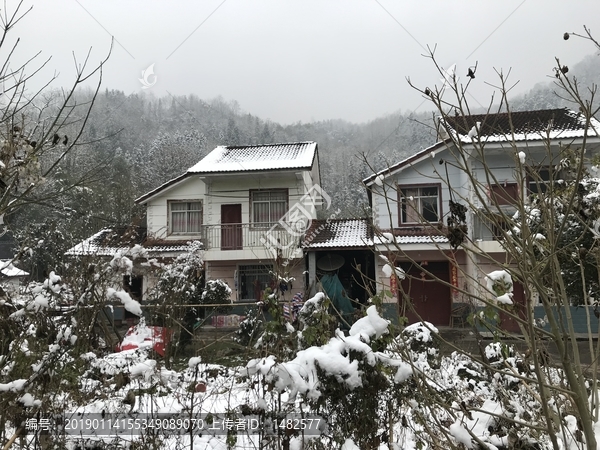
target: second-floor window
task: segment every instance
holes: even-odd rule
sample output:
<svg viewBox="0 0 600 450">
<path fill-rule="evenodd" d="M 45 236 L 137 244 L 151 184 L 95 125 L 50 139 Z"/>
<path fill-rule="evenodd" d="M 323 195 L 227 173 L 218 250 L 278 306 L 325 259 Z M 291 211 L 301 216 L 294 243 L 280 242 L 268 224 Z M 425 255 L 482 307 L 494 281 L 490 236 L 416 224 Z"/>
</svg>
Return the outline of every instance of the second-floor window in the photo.
<svg viewBox="0 0 600 450">
<path fill-rule="evenodd" d="M 438 186 L 424 186 L 422 187 L 400 187 L 399 191 L 400 195 L 400 224 L 416 224 L 424 222 L 439 222 L 440 218 L 440 191 Z"/>
<path fill-rule="evenodd" d="M 201 231 L 202 219 L 202 201 L 173 201 L 169 202 L 170 216 L 170 232 L 178 234 L 189 234 L 198 233 Z"/>
<path fill-rule="evenodd" d="M 251 214 L 253 225 L 266 226 L 274 224 L 285 215 L 288 209 L 288 193 L 287 189 L 279 189 L 275 190 L 261 190 L 251 191 L 250 195 L 251 207 Z"/>
</svg>

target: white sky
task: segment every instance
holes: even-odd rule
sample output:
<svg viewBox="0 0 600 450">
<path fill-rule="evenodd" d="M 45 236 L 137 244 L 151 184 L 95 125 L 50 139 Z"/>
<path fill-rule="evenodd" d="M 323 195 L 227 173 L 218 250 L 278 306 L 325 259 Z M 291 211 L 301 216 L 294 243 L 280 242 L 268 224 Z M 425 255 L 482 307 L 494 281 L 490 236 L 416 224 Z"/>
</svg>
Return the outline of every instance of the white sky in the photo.
<svg viewBox="0 0 600 450">
<path fill-rule="evenodd" d="M 580 39 L 562 40 L 564 31 L 582 32 L 585 24 L 600 38 L 600 3 L 596 0 L 504 0 L 500 1 L 450 0 L 405 1 L 377 0 L 188 0 L 23 0 L 26 6 L 34 5 L 33 11 L 15 28 L 12 38 L 22 37 L 18 57 L 22 59 L 41 50 L 44 57 L 53 56 L 42 78 L 60 72 L 56 87 L 69 84 L 74 74 L 73 51 L 81 61 L 91 46 L 91 62 L 98 63 L 108 51 L 112 34 L 116 40 L 112 55 L 105 69 L 103 87 L 122 90 L 127 94 L 148 91 L 158 96 L 170 94 L 194 94 L 206 100 L 221 95 L 227 100 L 238 100 L 241 110 L 282 123 L 304 122 L 340 118 L 359 123 L 395 111 L 430 110 L 422 95 L 408 86 L 406 76 L 420 86 L 441 85 L 440 77 L 430 60 L 422 56 L 427 45 L 436 46 L 439 65 L 446 68 L 456 63 L 461 81 L 466 81 L 467 68 L 478 62 L 478 70 L 470 91 L 473 104 L 488 102 L 493 89 L 485 82 L 498 84 L 494 69 L 511 70 L 511 81 L 520 81 L 514 92 L 524 92 L 551 75 L 555 56 L 570 67 L 595 49 L 590 42 Z M 156 75 L 156 84 L 144 91 L 139 80 L 142 71 L 152 64 Z M 16 6 L 18 0 L 7 0 L 8 8 Z"/>
</svg>

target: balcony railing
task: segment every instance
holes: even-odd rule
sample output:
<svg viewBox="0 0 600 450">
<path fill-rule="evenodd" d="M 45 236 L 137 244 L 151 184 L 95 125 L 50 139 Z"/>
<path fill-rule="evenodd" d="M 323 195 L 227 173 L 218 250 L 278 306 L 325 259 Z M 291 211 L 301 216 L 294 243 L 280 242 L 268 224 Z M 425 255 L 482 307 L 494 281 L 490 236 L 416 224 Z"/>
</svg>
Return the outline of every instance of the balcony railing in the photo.
<svg viewBox="0 0 600 450">
<path fill-rule="evenodd" d="M 267 248 L 278 247 L 285 248 L 298 247 L 301 239 L 301 237 L 281 226 L 273 227 L 268 224 L 257 226 L 258 224 L 242 223 L 240 224 L 227 224 L 205 225 L 202 228 L 202 241 L 206 250 L 219 249 L 224 251 L 250 249 L 251 248 Z"/>
</svg>

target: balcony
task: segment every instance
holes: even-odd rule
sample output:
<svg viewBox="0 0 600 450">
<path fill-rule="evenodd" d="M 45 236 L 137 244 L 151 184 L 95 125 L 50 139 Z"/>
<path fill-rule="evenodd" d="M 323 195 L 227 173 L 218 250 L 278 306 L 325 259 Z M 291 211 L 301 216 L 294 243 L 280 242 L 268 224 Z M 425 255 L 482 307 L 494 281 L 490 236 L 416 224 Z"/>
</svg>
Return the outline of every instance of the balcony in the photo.
<svg viewBox="0 0 600 450">
<path fill-rule="evenodd" d="M 202 234 L 201 241 L 203 242 L 205 250 L 236 251 L 251 249 L 287 248 L 294 249 L 298 248 L 302 237 L 290 231 L 279 225 L 275 227 L 267 225 L 260 227 L 256 224 L 246 223 L 238 224 L 224 224 L 206 225 L 202 226 Z"/>
</svg>

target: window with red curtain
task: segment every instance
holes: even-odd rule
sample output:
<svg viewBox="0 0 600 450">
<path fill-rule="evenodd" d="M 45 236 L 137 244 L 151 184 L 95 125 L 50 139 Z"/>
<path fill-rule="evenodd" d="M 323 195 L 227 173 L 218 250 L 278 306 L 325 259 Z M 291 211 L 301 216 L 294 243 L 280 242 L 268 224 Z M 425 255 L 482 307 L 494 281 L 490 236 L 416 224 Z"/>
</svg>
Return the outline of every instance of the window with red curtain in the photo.
<svg viewBox="0 0 600 450">
<path fill-rule="evenodd" d="M 251 191 L 251 201 L 252 221 L 254 225 L 261 226 L 270 226 L 278 221 L 288 212 L 288 193 L 286 189 L 279 189 L 277 190 L 265 190 Z"/>
<path fill-rule="evenodd" d="M 169 202 L 170 214 L 170 232 L 173 233 L 183 234 L 198 233 L 201 231 L 202 219 L 202 202 L 198 201 L 194 202 L 183 202 Z"/>
</svg>

